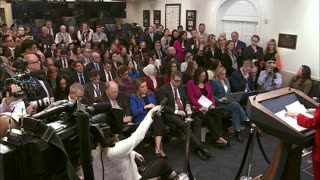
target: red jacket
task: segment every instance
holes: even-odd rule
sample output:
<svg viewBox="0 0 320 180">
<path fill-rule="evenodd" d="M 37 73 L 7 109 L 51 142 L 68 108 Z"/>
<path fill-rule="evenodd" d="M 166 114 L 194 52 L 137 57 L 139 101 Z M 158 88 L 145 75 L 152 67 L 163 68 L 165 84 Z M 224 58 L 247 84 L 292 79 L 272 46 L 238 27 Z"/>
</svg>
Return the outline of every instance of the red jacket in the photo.
<svg viewBox="0 0 320 180">
<path fill-rule="evenodd" d="M 198 110 L 202 107 L 200 103 L 198 101 L 199 99 L 202 95 L 201 91 L 198 85 L 196 84 L 195 84 L 194 80 L 189 80 L 187 84 L 187 94 L 190 102 L 192 106 L 192 110 Z M 206 97 L 213 103 L 211 104 L 215 106 L 215 101 L 212 89 L 209 81 L 208 80 L 205 84 L 204 82 L 204 86 L 208 93 Z"/>
<path fill-rule="evenodd" d="M 320 162 L 320 105 L 318 105 L 318 107 L 315 112 L 313 118 L 309 118 L 301 114 L 300 113 L 297 117 L 298 126 L 299 125 L 303 127 L 316 130 L 314 137 L 313 152 L 312 151 L 313 160 Z"/>
<path fill-rule="evenodd" d="M 155 76 L 156 82 L 157 82 L 157 86 L 158 87 L 154 88 L 153 82 L 149 76 L 145 76 L 144 79 L 145 80 L 147 84 L 147 88 L 153 92 L 157 89 L 161 88 L 160 87 L 159 79 L 158 76 Z"/>
</svg>

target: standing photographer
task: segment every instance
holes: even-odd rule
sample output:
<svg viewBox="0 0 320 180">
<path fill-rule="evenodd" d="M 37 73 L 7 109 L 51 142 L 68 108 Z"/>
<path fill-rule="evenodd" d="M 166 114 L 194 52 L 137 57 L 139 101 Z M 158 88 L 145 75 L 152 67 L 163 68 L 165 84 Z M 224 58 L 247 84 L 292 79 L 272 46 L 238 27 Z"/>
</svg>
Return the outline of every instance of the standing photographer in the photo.
<svg viewBox="0 0 320 180">
<path fill-rule="evenodd" d="M 279 68 L 275 67 L 275 63 L 273 60 L 269 60 L 266 64 L 266 70 L 261 71 L 258 79 L 258 83 L 263 91 L 270 91 L 275 90 L 281 88 L 282 84 L 282 77 L 280 73 L 278 73 L 278 69 Z"/>
<path fill-rule="evenodd" d="M 146 133 L 153 122 L 152 115 L 160 110 L 160 106 L 156 106 L 147 113 L 144 119 L 140 124 L 136 131 L 128 138 L 124 140 L 117 142 L 114 147 L 108 147 L 104 148 L 100 147 L 92 151 L 93 163 L 94 175 L 95 179 L 102 179 L 125 180 L 144 180 L 153 178 L 161 176 L 168 179 L 172 179 L 177 175 L 168 164 L 166 160 L 162 159 L 157 159 L 149 164 L 143 171 L 139 172 L 136 164 L 134 158 L 142 162 L 144 160 L 143 156 L 133 150 L 144 138 Z"/>
</svg>

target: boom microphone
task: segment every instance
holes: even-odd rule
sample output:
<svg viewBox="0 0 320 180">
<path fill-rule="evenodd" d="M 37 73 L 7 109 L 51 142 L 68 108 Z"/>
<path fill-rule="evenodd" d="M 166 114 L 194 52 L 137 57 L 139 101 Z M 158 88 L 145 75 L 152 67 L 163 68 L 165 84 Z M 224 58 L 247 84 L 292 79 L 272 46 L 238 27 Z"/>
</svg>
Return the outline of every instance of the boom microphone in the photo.
<svg viewBox="0 0 320 180">
<path fill-rule="evenodd" d="M 111 103 L 105 102 L 101 103 L 96 103 L 91 106 L 87 106 L 85 109 L 85 111 L 92 115 L 96 115 L 101 113 L 105 113 L 107 110 L 111 109 Z"/>
<path fill-rule="evenodd" d="M 34 118 L 40 118 L 49 117 L 51 115 L 63 112 L 63 111 L 67 111 L 76 109 L 76 101 L 72 101 L 63 100 L 55 102 L 56 104 L 53 104 L 51 105 L 47 108 L 40 112 L 31 116 Z M 58 104 L 60 105 L 54 106 L 57 104 Z M 61 104 L 58 103 L 63 103 Z"/>
</svg>

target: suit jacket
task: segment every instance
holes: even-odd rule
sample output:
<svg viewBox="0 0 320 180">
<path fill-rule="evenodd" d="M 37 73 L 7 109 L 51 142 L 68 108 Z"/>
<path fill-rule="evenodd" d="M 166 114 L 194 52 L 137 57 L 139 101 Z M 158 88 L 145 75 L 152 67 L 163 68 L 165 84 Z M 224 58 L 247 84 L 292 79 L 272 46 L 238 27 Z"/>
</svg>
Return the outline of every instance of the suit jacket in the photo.
<svg viewBox="0 0 320 180">
<path fill-rule="evenodd" d="M 135 93 L 134 93 L 130 95 L 130 110 L 131 114 L 133 117 L 133 122 L 136 123 L 141 123 L 143 119 L 144 119 L 148 112 L 148 109 L 144 109 L 145 104 L 146 106 L 144 99 L 142 98 L 138 98 L 137 94 Z M 151 92 L 151 93 L 147 98 L 149 102 L 155 105 L 157 105 L 155 97 L 153 92 Z"/>
<path fill-rule="evenodd" d="M 242 49 L 246 48 L 246 43 L 242 41 L 238 40 L 237 44 L 235 48 L 237 49 L 235 50 Z"/>
<path fill-rule="evenodd" d="M 188 38 L 186 44 L 187 53 L 188 52 L 192 52 L 193 49 L 192 46 L 193 45 L 195 44 L 195 40 L 192 38 Z"/>
<path fill-rule="evenodd" d="M 170 83 L 167 83 L 161 87 L 159 92 L 159 96 L 161 100 L 165 98 L 168 98 L 168 102 L 167 103 L 164 107 L 164 109 L 165 113 L 174 114 L 176 109 L 175 108 L 175 100 L 174 93 L 173 91 Z M 185 85 L 180 85 L 178 88 L 178 90 L 182 104 L 184 107 L 185 108 L 187 104 L 190 104 L 187 96 L 186 87 Z"/>
<path fill-rule="evenodd" d="M 62 59 L 58 59 L 60 60 L 56 60 L 54 63 L 54 64 L 59 70 L 64 68 L 63 67 Z M 69 59 L 67 59 L 68 66 L 69 68 L 70 63 Z"/>
<path fill-rule="evenodd" d="M 93 69 L 95 69 L 95 66 L 93 61 L 92 61 L 86 65 L 85 69 L 88 73 Z M 98 63 L 99 65 L 100 72 L 104 69 L 102 63 L 100 62 Z"/>
<path fill-rule="evenodd" d="M 33 78 L 36 82 L 39 86 L 40 84 L 40 96 L 38 98 L 44 99 L 42 98 L 49 97 L 49 98 L 53 97 L 53 93 L 52 88 L 51 88 L 46 80 L 42 78 L 38 79 L 37 77 L 33 77 Z M 41 84 L 39 80 L 41 79 L 41 82 L 42 80 L 44 87 L 45 85 L 46 90 L 44 88 Z M 31 97 L 31 100 L 39 100 L 37 99 L 32 99 Z M 48 96 L 47 94 L 48 91 Z M 45 91 L 47 90 L 47 92 Z"/>
<path fill-rule="evenodd" d="M 145 37 L 146 46 L 149 50 L 150 51 L 154 49 L 155 35 L 155 33 L 152 34 L 154 34 L 153 41 L 152 40 L 150 34 L 147 34 Z"/>
<path fill-rule="evenodd" d="M 198 101 L 201 96 L 202 96 L 202 93 L 198 85 L 196 84 L 195 84 L 194 80 L 189 80 L 187 84 L 187 94 L 191 104 L 192 110 L 199 110 L 202 106 Z M 213 103 L 211 104 L 215 106 L 215 102 L 214 95 L 212 90 L 211 85 L 209 81 L 207 81 L 204 85 L 204 86 L 208 93 L 206 97 Z"/>
<path fill-rule="evenodd" d="M 52 55 L 52 51 L 49 47 L 48 51 L 46 51 L 44 55 L 45 55 L 46 58 L 51 58 L 49 57 L 53 58 L 53 61 L 56 57 L 55 56 L 55 52 L 53 51 L 54 58 Z"/>
<path fill-rule="evenodd" d="M 69 86 L 76 82 L 79 82 L 78 74 L 79 73 L 75 72 L 73 73 L 69 76 L 68 83 Z M 83 72 L 84 80 L 85 78 L 85 83 L 86 83 L 90 82 L 88 74 L 85 72 Z"/>
<path fill-rule="evenodd" d="M 245 78 L 244 78 L 240 69 L 237 70 L 232 73 L 231 80 L 232 93 L 233 92 L 244 92 L 246 88 L 246 84 L 248 83 L 248 88 L 252 91 L 256 90 L 254 88 L 253 78 L 249 72 L 249 77 L 247 81 Z"/>
<path fill-rule="evenodd" d="M 157 59 L 162 60 L 166 55 L 165 51 L 161 50 L 160 51 L 162 55 L 162 56 L 160 59 L 158 52 L 154 49 L 152 52 L 155 54 Z"/>
<path fill-rule="evenodd" d="M 136 62 L 139 63 L 139 67 L 141 68 L 135 70 L 137 71 L 139 75 L 139 77 L 143 77 L 144 75 L 143 68 L 143 64 L 142 60 L 138 61 L 138 62 L 134 60 L 133 59 L 134 67 L 136 67 L 135 64 Z"/>
<path fill-rule="evenodd" d="M 243 56 L 245 60 L 248 59 L 257 59 L 258 61 L 262 61 L 264 58 L 263 52 L 263 48 L 259 46 L 257 46 L 257 52 L 254 52 L 253 47 L 252 49 L 251 45 L 250 45 L 246 47 L 243 52 Z"/>
<path fill-rule="evenodd" d="M 87 104 L 90 105 L 91 105 L 96 102 L 99 97 L 94 97 L 95 89 L 92 82 L 87 82 L 89 83 L 85 84 L 84 88 L 85 90 L 84 95 L 87 100 L 88 100 Z M 106 90 L 105 83 L 100 81 L 99 84 L 100 96 L 105 93 L 105 88 Z"/>
<path fill-rule="evenodd" d="M 155 33 L 154 34 L 154 43 L 156 41 L 160 41 L 161 39 L 164 35 L 164 33 L 160 34 L 157 32 Z"/>
<path fill-rule="evenodd" d="M 303 127 L 316 130 L 314 137 L 313 149 L 312 156 L 314 161 L 320 162 L 320 106 L 319 104 L 314 114 L 314 116 L 313 118 L 309 118 L 303 115 L 304 114 L 299 114 L 297 117 L 297 124 Z"/>
<path fill-rule="evenodd" d="M 116 100 L 118 104 L 123 111 L 124 115 L 129 116 L 131 116 L 130 107 L 129 108 L 129 103 L 128 99 L 123 96 L 117 96 Z M 98 103 L 107 102 L 112 104 L 109 98 L 109 97 L 106 96 L 104 92 L 104 94 L 98 98 L 96 102 Z"/>
<path fill-rule="evenodd" d="M 227 85 L 228 91 L 226 92 L 222 83 L 219 79 L 211 80 L 211 84 L 214 94 L 216 102 L 223 97 L 226 97 L 227 95 L 227 94 L 231 93 L 231 86 L 229 81 L 226 77 L 225 80 L 225 81 Z"/>
<path fill-rule="evenodd" d="M 107 82 L 106 75 L 106 73 L 104 69 L 100 70 L 100 81 L 105 82 Z M 111 71 L 110 70 L 111 74 L 113 81 L 116 77 L 116 71 L 112 70 Z"/>
</svg>

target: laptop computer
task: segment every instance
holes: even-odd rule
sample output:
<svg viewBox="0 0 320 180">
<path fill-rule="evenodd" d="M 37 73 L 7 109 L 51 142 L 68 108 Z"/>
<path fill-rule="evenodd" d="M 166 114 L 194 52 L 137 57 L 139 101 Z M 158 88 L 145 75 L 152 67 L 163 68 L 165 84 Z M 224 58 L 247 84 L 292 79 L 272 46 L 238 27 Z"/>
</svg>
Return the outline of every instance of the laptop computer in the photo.
<svg viewBox="0 0 320 180">
<path fill-rule="evenodd" d="M 228 99 L 225 101 L 220 102 L 222 103 L 228 103 L 236 101 L 239 102 L 243 95 L 243 92 L 238 92 L 234 93 L 229 93 L 226 98 Z"/>
</svg>

